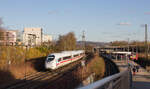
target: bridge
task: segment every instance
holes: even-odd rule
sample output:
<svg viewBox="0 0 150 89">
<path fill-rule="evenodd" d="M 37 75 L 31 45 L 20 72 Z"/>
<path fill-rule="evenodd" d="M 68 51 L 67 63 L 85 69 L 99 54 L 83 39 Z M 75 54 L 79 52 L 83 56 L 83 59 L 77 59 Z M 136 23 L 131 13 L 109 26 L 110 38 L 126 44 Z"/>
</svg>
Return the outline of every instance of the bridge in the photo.
<svg viewBox="0 0 150 89">
<path fill-rule="evenodd" d="M 105 50 L 110 51 L 127 51 L 134 52 L 139 51 L 141 50 L 137 47 L 139 46 L 133 45 L 129 45 L 125 46 L 113 46 L 99 47 L 95 47 L 95 50 L 100 51 L 107 51 Z"/>
<path fill-rule="evenodd" d="M 84 87 L 78 88 L 81 89 L 143 89 L 141 88 L 146 89 L 150 89 L 150 73 L 143 68 L 141 66 L 134 62 L 130 60 L 126 57 L 126 58 L 121 60 L 113 59 L 113 62 L 115 62 L 115 64 L 119 67 L 120 71 L 120 72 L 111 76 L 106 77 L 101 80 L 95 82 L 91 84 Z M 98 52 L 99 52 L 101 56 L 107 57 L 108 59 L 112 59 L 112 55 L 111 57 L 113 50 L 114 52 L 115 47 L 111 48 L 98 48 Z M 133 66 L 139 66 L 140 68 L 139 67 L 139 72 L 136 72 L 134 76 L 132 70 Z M 112 50 L 111 51 L 110 53 L 106 53 L 106 51 L 110 50 L 108 51 Z M 127 53 L 124 55 L 128 55 L 128 51 Z"/>
</svg>

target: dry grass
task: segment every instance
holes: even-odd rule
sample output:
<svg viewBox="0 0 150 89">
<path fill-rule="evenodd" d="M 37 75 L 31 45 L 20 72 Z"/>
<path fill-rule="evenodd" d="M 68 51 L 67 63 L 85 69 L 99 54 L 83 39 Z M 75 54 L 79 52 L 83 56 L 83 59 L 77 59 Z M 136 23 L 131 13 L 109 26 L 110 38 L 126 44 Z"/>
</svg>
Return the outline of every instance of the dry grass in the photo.
<svg viewBox="0 0 150 89">
<path fill-rule="evenodd" d="M 26 70 L 26 74 L 29 75 L 27 74 L 32 74 L 36 72 L 38 72 L 32 67 L 33 66 L 29 63 L 26 64 L 26 69 L 25 66 L 22 62 L 22 64 L 14 65 L 6 66 L 9 68 L 1 70 L 0 71 L 0 77 L 1 75 L 0 80 L 0 87 L 4 86 L 11 83 L 15 82 L 22 79 L 23 77 L 24 79 L 25 73 L 25 68 Z"/>
<path fill-rule="evenodd" d="M 22 63 L 23 64 L 15 65 L 11 65 L 9 68 L 10 73 L 11 72 L 15 79 L 20 79 L 24 77 L 25 76 L 25 72 L 26 70 L 26 74 L 32 74 L 36 72 L 37 72 L 34 68 L 31 63 L 27 63 L 26 65 Z"/>
<path fill-rule="evenodd" d="M 12 64 L 19 64 L 23 62 L 24 62 L 25 58 L 28 60 L 31 60 L 29 59 L 40 57 L 45 56 L 48 54 L 44 52 L 42 52 L 39 50 L 35 48 L 29 48 L 26 52 L 26 49 L 22 47 L 17 47 L 13 46 L 7 47 L 9 46 L 5 47 L 7 46 L 1 46 L 0 49 L 0 69 L 4 66 L 8 64 L 8 59 L 11 63 Z"/>
<path fill-rule="evenodd" d="M 100 57 L 96 55 L 93 60 L 89 63 L 88 67 L 91 71 L 92 72 L 96 74 L 98 76 L 103 77 L 104 76 L 105 68 L 105 63 L 103 59 L 103 58 Z"/>
<path fill-rule="evenodd" d="M 37 72 L 37 68 L 36 70 L 35 67 L 36 64 L 32 62 L 27 62 L 25 67 L 24 61 L 25 63 L 25 57 L 28 60 L 35 58 L 37 58 L 41 57 L 46 56 L 47 53 L 45 52 L 41 52 L 39 49 L 35 48 L 31 48 L 26 51 L 27 50 L 23 47 L 7 46 L 0 46 L 0 77 L 1 75 L 0 80 L 0 84 L 1 84 L 0 86 L 6 84 L 10 83 L 8 82 L 13 82 L 17 80 L 19 80 L 25 76 L 25 68 L 26 70 L 26 74 L 31 74 Z"/>
<path fill-rule="evenodd" d="M 11 74 L 12 73 L 6 70 L 2 70 L 4 71 L 0 70 L 0 77 L 1 75 L 0 80 L 0 86 L 8 83 L 11 81 L 15 81 L 15 80 L 14 76 Z"/>
<path fill-rule="evenodd" d="M 90 74 L 95 73 L 96 77 L 96 79 L 99 79 L 103 77 L 104 76 L 105 68 L 105 63 L 103 59 L 104 58 L 101 58 L 97 55 L 95 55 L 93 59 L 84 67 L 80 68 L 79 67 L 75 73 L 74 71 L 74 75 L 78 77 L 77 78 L 81 81 L 88 77 Z"/>
</svg>

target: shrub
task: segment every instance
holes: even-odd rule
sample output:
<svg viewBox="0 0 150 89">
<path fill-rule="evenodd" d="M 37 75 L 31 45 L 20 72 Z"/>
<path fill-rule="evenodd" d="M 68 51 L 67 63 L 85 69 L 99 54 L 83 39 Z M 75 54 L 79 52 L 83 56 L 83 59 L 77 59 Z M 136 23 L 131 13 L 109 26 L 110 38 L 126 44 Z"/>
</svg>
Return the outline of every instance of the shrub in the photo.
<svg viewBox="0 0 150 89">
<path fill-rule="evenodd" d="M 11 62 L 11 64 L 19 64 L 25 61 L 25 57 L 27 60 L 31 60 L 30 59 L 39 57 L 46 56 L 49 52 L 50 54 L 51 49 L 50 51 L 49 48 L 44 47 L 36 48 L 30 48 L 26 49 L 25 47 L 17 46 L 0 46 L 0 68 L 4 67 L 6 65 Z"/>
</svg>

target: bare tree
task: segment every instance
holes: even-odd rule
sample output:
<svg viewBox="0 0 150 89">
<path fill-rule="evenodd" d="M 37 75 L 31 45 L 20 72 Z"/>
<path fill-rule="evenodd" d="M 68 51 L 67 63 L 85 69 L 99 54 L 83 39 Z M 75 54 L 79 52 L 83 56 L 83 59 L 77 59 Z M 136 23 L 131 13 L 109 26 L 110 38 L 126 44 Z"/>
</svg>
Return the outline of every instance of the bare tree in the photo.
<svg viewBox="0 0 150 89">
<path fill-rule="evenodd" d="M 0 45 L 2 40 L 3 42 L 5 40 L 4 36 L 4 32 L 5 30 L 2 26 L 3 22 L 1 18 L 0 19 Z"/>
<path fill-rule="evenodd" d="M 65 50 L 75 50 L 76 48 L 76 38 L 74 32 L 69 32 L 68 34 L 64 35 L 61 36 L 60 34 L 59 39 L 58 41 L 57 44 L 58 49 L 62 51 Z"/>
</svg>

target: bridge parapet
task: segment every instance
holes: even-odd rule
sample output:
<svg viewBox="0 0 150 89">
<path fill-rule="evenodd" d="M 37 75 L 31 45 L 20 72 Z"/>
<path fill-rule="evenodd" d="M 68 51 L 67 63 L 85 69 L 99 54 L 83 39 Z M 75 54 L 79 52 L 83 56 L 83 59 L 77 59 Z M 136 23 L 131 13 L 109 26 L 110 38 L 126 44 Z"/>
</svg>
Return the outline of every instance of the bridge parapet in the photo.
<svg viewBox="0 0 150 89">
<path fill-rule="evenodd" d="M 130 89 L 132 82 L 132 75 L 130 69 L 129 68 L 127 69 L 126 70 L 119 73 L 115 74 L 111 76 L 109 76 L 103 79 L 93 83 L 87 86 L 79 88 L 80 89 Z"/>
</svg>

